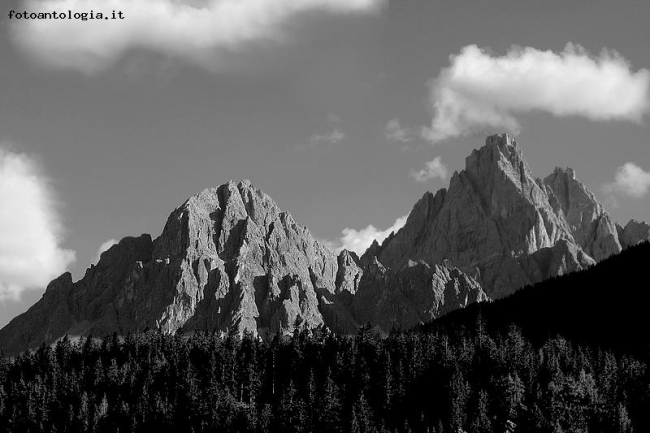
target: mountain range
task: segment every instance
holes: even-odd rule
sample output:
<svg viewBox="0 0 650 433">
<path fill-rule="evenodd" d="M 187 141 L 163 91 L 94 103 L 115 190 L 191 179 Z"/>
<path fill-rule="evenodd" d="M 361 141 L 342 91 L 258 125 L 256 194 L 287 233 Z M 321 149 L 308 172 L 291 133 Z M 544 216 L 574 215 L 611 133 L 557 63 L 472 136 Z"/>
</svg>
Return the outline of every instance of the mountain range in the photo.
<svg viewBox="0 0 650 433">
<path fill-rule="evenodd" d="M 467 158 L 465 169 L 452 175 L 449 188 L 426 194 L 413 207 L 404 227 L 368 249 L 361 258 L 345 249 L 336 255 L 275 204 L 271 198 L 245 180 L 207 189 L 190 198 L 171 213 L 160 236 L 154 240 L 149 234 L 125 238 L 102 254 L 78 282 L 68 272 L 51 282 L 40 301 L 0 330 L 0 350 L 10 354 L 53 342 L 65 335 L 101 335 L 159 329 L 168 333 L 201 330 L 250 332 L 262 336 L 291 333 L 297 326 L 311 328 L 322 326 L 348 334 L 368 323 L 385 332 L 393 328 L 409 328 L 470 304 L 505 297 L 526 286 L 549 278 L 584 269 L 650 237 L 650 225 L 632 220 L 624 226 L 615 223 L 593 194 L 577 180 L 573 169 L 557 169 L 543 180 L 534 177 L 515 138 L 507 134 L 488 136 L 486 143 Z"/>
</svg>

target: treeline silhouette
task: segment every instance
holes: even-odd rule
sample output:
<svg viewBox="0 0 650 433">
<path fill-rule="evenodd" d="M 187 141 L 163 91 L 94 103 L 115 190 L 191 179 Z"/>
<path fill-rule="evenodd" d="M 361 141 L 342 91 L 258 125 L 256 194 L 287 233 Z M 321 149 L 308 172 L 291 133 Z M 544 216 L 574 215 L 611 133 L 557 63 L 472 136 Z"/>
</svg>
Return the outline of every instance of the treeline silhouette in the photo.
<svg viewBox="0 0 650 433">
<path fill-rule="evenodd" d="M 574 345 L 560 337 L 549 339 L 537 348 L 514 326 L 505 333 L 490 336 L 481 320 L 470 329 L 460 327 L 453 333 L 425 332 L 395 333 L 384 339 L 367 326 L 354 337 L 338 336 L 324 330 L 295 332 L 294 337 L 267 341 L 250 336 L 220 335 L 203 332 L 187 337 L 150 332 L 98 340 L 88 338 L 72 342 L 65 337 L 53 347 L 45 346 L 12 359 L 3 358 L 0 367 L 0 432 L 343 432 L 433 432 L 437 433 L 548 432 L 650 432 L 650 378 L 646 361 L 631 356 Z"/>
<path fill-rule="evenodd" d="M 386 432 L 468 433 L 541 432 L 637 433 L 650 432 L 650 378 L 646 306 L 648 283 L 641 280 L 650 256 L 650 243 L 629 249 L 588 270 L 538 284 L 501 301 L 471 307 L 405 333 L 394 331 L 385 339 L 367 325 L 355 336 L 336 335 L 326 329 L 298 330 L 292 336 L 267 340 L 246 335 L 199 332 L 189 336 L 164 334 L 154 331 L 120 337 L 62 339 L 53 346 L 45 345 L 12 358 L 0 356 L 0 432 L 297 432 L 381 433 Z"/>
</svg>

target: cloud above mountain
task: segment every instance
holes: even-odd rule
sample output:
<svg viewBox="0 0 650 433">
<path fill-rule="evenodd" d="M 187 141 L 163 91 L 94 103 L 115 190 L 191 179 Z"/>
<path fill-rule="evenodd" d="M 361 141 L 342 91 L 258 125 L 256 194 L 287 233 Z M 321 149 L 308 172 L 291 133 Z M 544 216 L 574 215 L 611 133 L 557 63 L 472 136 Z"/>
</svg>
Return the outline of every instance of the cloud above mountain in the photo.
<svg viewBox="0 0 650 433">
<path fill-rule="evenodd" d="M 405 225 L 408 215 L 406 215 L 396 219 L 394 223 L 385 230 L 381 230 L 372 225 L 366 227 L 358 230 L 350 228 L 346 228 L 342 230 L 342 236 L 336 241 L 323 241 L 328 247 L 337 253 L 344 249 L 355 252 L 360 257 L 376 239 L 380 245 L 392 232 L 396 232 Z"/>
<path fill-rule="evenodd" d="M 446 139 L 491 129 L 518 133 L 521 127 L 516 115 L 534 111 L 546 112 L 558 117 L 579 116 L 595 121 L 622 120 L 640 122 L 650 107 L 650 70 L 641 68 L 635 72 L 625 58 L 615 51 L 605 49 L 597 56 L 593 56 L 580 46 L 569 43 L 562 52 L 544 51 L 529 47 L 524 48 L 514 47 L 503 56 L 497 56 L 475 45 L 466 46 L 459 53 L 450 57 L 451 64 L 442 70 L 438 76 L 430 82 L 430 105 L 433 115 L 431 127 L 425 128 L 424 136 L 434 143 Z"/>
<path fill-rule="evenodd" d="M 0 147 L 0 299 L 18 299 L 23 290 L 35 288 L 44 289 L 51 280 L 64 272 L 69 264 L 75 260 L 75 252 L 61 248 L 61 236 L 62 228 L 56 211 L 54 198 L 48 180 L 34 159 L 27 155 L 10 151 Z"/>
<path fill-rule="evenodd" d="M 604 188 L 606 192 L 616 192 L 635 198 L 641 198 L 647 195 L 650 191 L 650 172 L 645 171 L 635 163 L 629 162 L 618 168 L 614 182 L 607 184 Z"/>
<path fill-rule="evenodd" d="M 425 163 L 425 167 L 420 170 L 411 170 L 411 174 L 414 179 L 418 182 L 423 183 L 433 179 L 438 178 L 442 180 L 446 179 L 448 174 L 448 170 L 446 166 L 442 163 L 440 155 L 432 160 Z"/>
<path fill-rule="evenodd" d="M 111 65 L 130 50 L 143 49 L 196 62 L 202 62 L 209 58 L 218 57 L 219 52 L 235 52 L 257 43 L 269 41 L 279 42 L 285 39 L 291 23 L 298 16 L 316 12 L 336 14 L 374 13 L 384 4 L 383 0 L 105 0 L 91 8 L 86 0 L 25 0 L 23 9 L 31 13 L 69 11 L 80 13 L 102 13 L 110 18 L 90 21 L 63 19 L 32 19 L 12 20 L 14 41 L 38 62 L 55 68 L 80 70 L 87 73 L 95 72 Z M 112 19 L 112 11 L 121 12 L 124 19 Z"/>
</svg>

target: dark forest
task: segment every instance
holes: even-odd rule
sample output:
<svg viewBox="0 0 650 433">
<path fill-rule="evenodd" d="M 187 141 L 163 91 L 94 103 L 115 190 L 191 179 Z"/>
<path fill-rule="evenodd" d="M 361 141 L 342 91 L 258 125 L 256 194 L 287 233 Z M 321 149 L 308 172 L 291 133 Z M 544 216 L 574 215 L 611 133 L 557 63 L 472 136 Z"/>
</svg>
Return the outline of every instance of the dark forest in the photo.
<svg viewBox="0 0 650 433">
<path fill-rule="evenodd" d="M 364 432 L 486 433 L 491 432 L 650 432 L 650 380 L 645 320 L 638 310 L 644 308 L 647 285 L 625 272 L 649 258 L 650 243 L 629 249 L 585 271 L 558 278 L 525 289 L 507 299 L 459 311 L 416 329 L 383 336 L 367 324 L 354 336 L 337 335 L 326 329 L 296 330 L 293 336 L 266 340 L 248 335 L 204 333 L 168 335 L 156 331 L 120 336 L 68 339 L 0 361 L 0 430 L 14 432 Z"/>
</svg>

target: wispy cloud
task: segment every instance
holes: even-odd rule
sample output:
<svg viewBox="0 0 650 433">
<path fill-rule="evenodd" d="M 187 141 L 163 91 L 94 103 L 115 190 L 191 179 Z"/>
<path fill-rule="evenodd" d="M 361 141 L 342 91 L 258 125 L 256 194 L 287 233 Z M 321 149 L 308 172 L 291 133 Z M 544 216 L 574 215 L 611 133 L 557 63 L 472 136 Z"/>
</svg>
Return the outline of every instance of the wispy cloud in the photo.
<svg viewBox="0 0 650 433">
<path fill-rule="evenodd" d="M 376 239 L 380 245 L 392 232 L 396 232 L 405 225 L 408 215 L 397 219 L 391 226 L 384 230 L 378 229 L 371 224 L 366 227 L 358 230 L 350 228 L 346 228 L 342 230 L 342 235 L 337 241 L 324 241 L 325 245 L 337 253 L 344 249 L 355 252 L 360 257 Z"/>
<path fill-rule="evenodd" d="M 618 168 L 614 182 L 605 185 L 604 190 L 609 193 L 619 193 L 636 198 L 641 198 L 647 195 L 650 190 L 650 172 L 645 171 L 635 163 L 629 162 Z"/>
<path fill-rule="evenodd" d="M 398 118 L 395 118 L 386 123 L 385 130 L 385 136 L 389 141 L 397 143 L 407 143 L 412 141 L 419 136 L 418 132 L 411 129 L 403 127 L 400 122 Z"/>
<path fill-rule="evenodd" d="M 309 139 L 310 146 L 314 147 L 322 144 L 335 144 L 341 141 L 346 138 L 345 133 L 339 129 L 335 129 L 325 134 L 316 134 L 312 135 Z"/>
<path fill-rule="evenodd" d="M 61 247 L 61 234 L 62 230 L 56 210 L 53 195 L 48 180 L 34 159 L 27 155 L 10 151 L 0 147 L 0 299 L 18 299 L 23 290 L 37 288 L 44 289 L 50 281 L 64 272 L 69 264 L 75 260 L 75 252 Z"/>
<path fill-rule="evenodd" d="M 96 255 L 93 259 L 92 264 L 97 264 L 98 263 L 100 258 L 101 258 L 101 254 L 109 249 L 114 245 L 118 244 L 118 241 L 115 239 L 111 239 L 101 244 L 98 250 Z"/>
<path fill-rule="evenodd" d="M 425 163 L 425 168 L 419 170 L 411 170 L 411 174 L 414 179 L 418 182 L 426 182 L 435 178 L 438 178 L 442 180 L 446 179 L 448 174 L 448 170 L 446 166 L 441 162 L 441 157 L 439 156 L 430 161 Z"/>
<path fill-rule="evenodd" d="M 207 58 L 218 57 L 219 52 L 235 52 L 257 43 L 269 41 L 278 42 L 285 39 L 289 23 L 298 16 L 317 11 L 333 14 L 355 14 L 376 12 L 385 4 L 384 0 L 148 0 L 104 0 L 91 6 L 86 0 L 25 0 L 23 9 L 36 13 L 41 12 L 64 11 L 104 13 L 112 18 L 112 11 L 121 11 L 125 19 L 88 21 L 61 19 L 35 19 L 11 20 L 14 39 L 21 48 L 41 63 L 60 69 L 75 69 L 90 73 L 101 70 L 112 64 L 130 50 L 143 49 L 200 63 Z"/>
<path fill-rule="evenodd" d="M 592 56 L 584 48 L 569 43 L 562 52 L 543 51 L 533 48 L 513 48 L 504 56 L 494 56 L 475 45 L 465 46 L 459 54 L 450 56 L 451 65 L 443 70 L 430 84 L 430 103 L 434 114 L 431 126 L 425 130 L 425 137 L 434 142 L 487 129 L 504 129 L 514 133 L 520 132 L 520 125 L 515 114 L 533 111 L 544 111 L 559 117 L 568 116 L 582 116 L 594 121 L 620 120 L 640 121 L 650 108 L 650 71 L 644 68 L 634 72 L 628 62 L 616 51 L 604 50 L 597 56 Z"/>
</svg>

